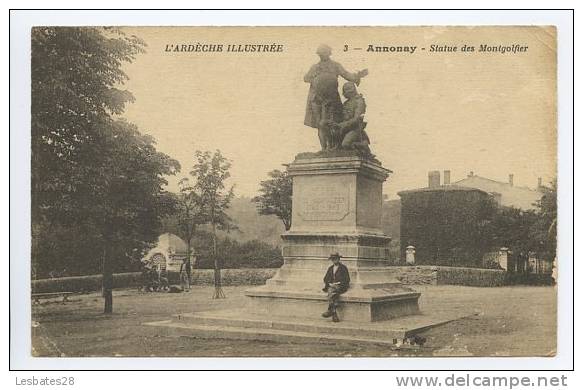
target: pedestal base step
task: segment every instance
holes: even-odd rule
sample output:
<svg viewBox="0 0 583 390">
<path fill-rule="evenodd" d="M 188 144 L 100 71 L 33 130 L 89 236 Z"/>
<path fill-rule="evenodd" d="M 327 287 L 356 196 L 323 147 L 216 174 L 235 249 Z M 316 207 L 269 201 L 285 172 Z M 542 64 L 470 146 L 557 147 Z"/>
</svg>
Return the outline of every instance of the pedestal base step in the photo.
<svg viewBox="0 0 583 390">
<path fill-rule="evenodd" d="M 338 343 L 383 345 L 391 347 L 401 345 L 404 340 L 432 327 L 444 324 L 472 314 L 466 313 L 451 314 L 447 317 L 437 317 L 425 315 L 414 315 L 380 323 L 365 324 L 349 322 L 332 323 L 330 319 L 318 318 L 311 321 L 304 320 L 300 322 L 285 317 L 269 318 L 251 314 L 244 310 L 236 311 L 212 311 L 196 313 L 188 313 L 176 315 L 170 320 L 147 323 L 144 325 L 168 327 L 182 329 L 194 337 L 209 338 L 268 341 L 298 343 Z"/>
<path fill-rule="evenodd" d="M 400 317 L 419 314 L 418 300 L 421 294 L 403 286 L 396 285 L 391 287 L 380 289 L 366 289 L 350 288 L 346 293 L 342 294 L 339 300 L 338 314 L 341 320 L 366 324 L 370 323 L 396 319 Z M 291 290 L 266 285 L 255 288 L 246 291 L 246 295 L 251 298 L 248 310 L 266 317 L 273 316 L 295 317 L 299 319 L 308 318 L 317 318 L 328 306 L 326 293 L 316 290 Z"/>
</svg>

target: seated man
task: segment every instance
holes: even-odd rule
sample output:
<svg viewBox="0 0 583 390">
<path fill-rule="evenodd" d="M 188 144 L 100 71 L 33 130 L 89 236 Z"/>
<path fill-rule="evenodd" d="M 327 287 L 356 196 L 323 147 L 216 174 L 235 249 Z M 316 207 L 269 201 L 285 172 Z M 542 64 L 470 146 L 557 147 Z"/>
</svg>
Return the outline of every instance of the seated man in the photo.
<svg viewBox="0 0 583 390">
<path fill-rule="evenodd" d="M 355 83 L 348 82 L 343 85 L 343 95 L 347 100 L 343 103 L 342 114 L 342 121 L 333 125 L 334 133 L 337 139 L 337 142 L 342 149 L 355 149 L 366 155 L 372 154 L 369 147 L 370 141 L 364 129 L 366 126 L 366 122 L 364 122 L 364 115 L 366 111 L 366 104 L 362 95 L 358 93 Z"/>
<path fill-rule="evenodd" d="M 336 309 L 337 307 L 337 302 L 341 294 L 347 291 L 350 282 L 350 278 L 348 270 L 346 266 L 339 261 L 341 257 L 337 252 L 332 254 L 331 254 L 329 258 L 333 263 L 328 269 L 324 279 L 325 286 L 322 290 L 328 293 L 328 301 L 329 303 L 328 310 L 321 315 L 326 318 L 332 317 L 333 322 L 339 322 Z"/>
</svg>

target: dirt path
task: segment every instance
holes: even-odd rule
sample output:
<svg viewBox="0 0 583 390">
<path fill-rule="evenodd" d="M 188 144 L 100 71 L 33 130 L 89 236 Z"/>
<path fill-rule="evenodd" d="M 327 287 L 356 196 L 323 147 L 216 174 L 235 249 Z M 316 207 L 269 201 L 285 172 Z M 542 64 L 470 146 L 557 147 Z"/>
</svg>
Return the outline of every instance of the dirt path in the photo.
<svg viewBox="0 0 583 390">
<path fill-rule="evenodd" d="M 239 340 L 199 339 L 191 337 L 184 330 L 143 326 L 145 322 L 164 320 L 177 313 L 241 307 L 245 302 L 244 287 L 225 287 L 227 298 L 223 300 L 211 300 L 212 287 L 196 287 L 189 293 L 179 294 L 157 293 L 141 293 L 134 290 L 116 291 L 114 295 L 114 315 L 101 314 L 103 302 L 98 293 L 74 297 L 70 303 L 48 302 L 33 306 L 32 346 L 34 356 L 234 356 L 470 356 L 549 356 L 556 350 L 556 290 L 551 287 L 524 287 L 478 288 L 455 286 L 419 286 L 418 290 L 422 292 L 421 309 L 426 305 L 447 309 L 459 306 L 476 310 L 479 315 L 435 328 L 423 333 L 428 340 L 423 348 L 394 351 L 383 347 L 348 345 L 272 343 Z"/>
</svg>

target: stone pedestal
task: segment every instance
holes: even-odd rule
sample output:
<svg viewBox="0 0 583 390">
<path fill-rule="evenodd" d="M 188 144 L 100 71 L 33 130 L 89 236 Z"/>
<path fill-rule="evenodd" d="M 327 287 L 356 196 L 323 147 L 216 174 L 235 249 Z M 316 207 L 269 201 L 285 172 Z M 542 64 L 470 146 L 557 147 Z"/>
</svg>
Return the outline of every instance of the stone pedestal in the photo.
<svg viewBox="0 0 583 390">
<path fill-rule="evenodd" d="M 389 237 L 383 234 L 381 225 L 382 207 L 382 184 L 391 173 L 377 161 L 353 155 L 347 156 L 298 158 L 287 168 L 293 180 L 292 228 L 282 236 L 284 264 L 273 278 L 267 281 L 266 285 L 246 291 L 246 295 L 251 298 L 250 311 L 265 315 L 313 318 L 319 316 L 327 307 L 326 293 L 322 291 L 324 273 L 331 263 L 328 258 L 331 253 L 338 252 L 342 257 L 341 261 L 349 268 L 351 282 L 349 290 L 341 296 L 339 311 L 340 320 L 367 322 L 386 320 L 401 316 L 419 313 L 418 302 L 420 294 L 405 286 L 395 279 L 389 269 L 388 254 Z"/>
</svg>

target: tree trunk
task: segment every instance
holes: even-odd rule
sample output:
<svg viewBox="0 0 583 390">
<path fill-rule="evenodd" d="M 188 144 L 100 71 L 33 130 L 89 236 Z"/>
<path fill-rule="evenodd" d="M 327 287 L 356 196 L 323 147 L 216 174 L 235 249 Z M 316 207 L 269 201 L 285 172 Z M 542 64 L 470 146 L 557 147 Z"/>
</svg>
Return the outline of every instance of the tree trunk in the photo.
<svg viewBox="0 0 583 390">
<path fill-rule="evenodd" d="M 31 183 L 32 189 L 30 193 L 31 195 L 31 237 L 32 241 L 31 254 L 31 264 L 32 278 L 36 279 L 39 274 L 39 262 L 40 255 L 38 250 L 39 246 L 39 242 L 42 236 L 41 230 L 47 227 L 42 226 L 42 222 L 38 199 L 40 192 L 40 171 L 40 155 L 40 137 L 36 134 L 31 134 L 31 140 L 32 153 L 31 156 Z"/>
<path fill-rule="evenodd" d="M 113 288 L 113 271 L 112 262 L 110 256 L 109 245 L 106 245 L 103 251 L 103 267 L 102 282 L 102 286 L 104 301 L 104 313 L 109 314 L 113 313 L 113 296 L 112 292 Z"/>
<path fill-rule="evenodd" d="M 192 281 L 191 276 L 191 237 L 188 237 L 187 242 L 187 260 L 186 265 L 187 269 L 186 269 L 188 281 L 190 286 Z"/>
<path fill-rule="evenodd" d="M 214 282 L 215 290 L 214 294 L 212 298 L 215 299 L 225 298 L 224 292 L 222 291 L 221 282 L 221 272 L 219 260 L 217 254 L 216 230 L 216 226 L 214 222 L 212 224 L 213 244 L 214 266 Z"/>
<path fill-rule="evenodd" d="M 212 226 L 213 244 L 213 254 L 215 258 L 215 267 L 216 267 L 218 263 L 216 259 L 217 259 L 217 250 L 216 231 L 216 226 L 213 220 Z"/>
<path fill-rule="evenodd" d="M 113 312 L 113 300 L 112 291 L 113 290 L 109 289 L 104 291 L 104 314 L 112 314 Z"/>
</svg>

